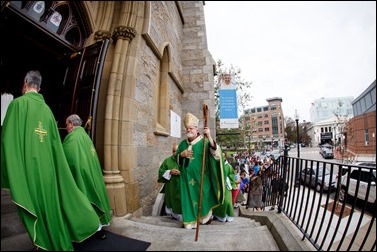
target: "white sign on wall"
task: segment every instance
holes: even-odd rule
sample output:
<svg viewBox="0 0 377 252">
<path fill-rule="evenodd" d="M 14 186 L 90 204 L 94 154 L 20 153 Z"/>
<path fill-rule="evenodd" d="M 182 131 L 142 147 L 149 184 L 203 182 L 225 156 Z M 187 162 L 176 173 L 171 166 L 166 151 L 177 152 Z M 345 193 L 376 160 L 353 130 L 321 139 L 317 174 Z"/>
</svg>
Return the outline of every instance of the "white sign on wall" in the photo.
<svg viewBox="0 0 377 252">
<path fill-rule="evenodd" d="M 170 125 L 171 131 L 170 135 L 173 137 L 181 138 L 181 117 L 173 111 L 171 109 L 170 114 L 171 115 L 170 118 L 171 118 Z"/>
</svg>

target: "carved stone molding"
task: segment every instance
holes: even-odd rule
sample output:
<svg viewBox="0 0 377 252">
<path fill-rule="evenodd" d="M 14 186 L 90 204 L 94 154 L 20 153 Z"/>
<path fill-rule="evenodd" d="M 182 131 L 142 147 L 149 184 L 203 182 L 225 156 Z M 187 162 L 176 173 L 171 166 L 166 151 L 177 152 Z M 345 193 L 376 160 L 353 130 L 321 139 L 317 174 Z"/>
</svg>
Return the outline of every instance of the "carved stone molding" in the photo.
<svg viewBox="0 0 377 252">
<path fill-rule="evenodd" d="M 119 26 L 114 29 L 114 30 L 112 38 L 113 38 L 114 44 L 118 39 L 122 39 L 130 41 L 136 36 L 136 31 L 134 28 L 130 27 L 123 26 Z"/>
<path fill-rule="evenodd" d="M 97 41 L 108 39 L 111 39 L 111 33 L 109 31 L 103 30 L 100 30 L 96 31 L 94 35 L 94 39 Z"/>
</svg>

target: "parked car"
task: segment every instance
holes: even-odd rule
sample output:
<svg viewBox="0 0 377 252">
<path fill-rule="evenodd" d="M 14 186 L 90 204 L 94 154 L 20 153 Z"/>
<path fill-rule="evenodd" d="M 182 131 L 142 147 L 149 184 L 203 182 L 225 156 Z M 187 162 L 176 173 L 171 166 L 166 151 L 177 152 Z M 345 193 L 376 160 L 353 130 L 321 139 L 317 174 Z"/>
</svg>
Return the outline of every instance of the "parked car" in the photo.
<svg viewBox="0 0 377 252">
<path fill-rule="evenodd" d="M 357 198 L 370 203 L 374 203 L 376 200 L 376 162 L 358 162 L 350 166 L 346 166 L 342 168 L 341 188 L 339 195 L 339 200 L 344 201 L 349 194 L 354 197 L 357 196 Z M 368 191 L 369 187 L 369 194 L 367 199 L 366 196 Z M 350 177 L 348 182 L 348 176 Z M 357 188 L 359 190 L 356 192 Z"/>
<path fill-rule="evenodd" d="M 333 150 L 333 146 L 329 144 L 322 144 L 320 150 L 320 154 L 321 154 L 323 158 L 328 159 L 333 159 L 334 157 Z"/>
<path fill-rule="evenodd" d="M 320 192 L 322 188 L 324 192 L 325 191 L 329 191 L 336 189 L 336 185 L 337 181 L 336 179 L 336 175 L 331 173 L 331 171 L 328 167 L 324 168 L 323 163 L 320 163 L 317 169 L 317 164 L 313 164 L 313 166 L 312 167 L 308 167 L 302 170 L 301 175 L 301 180 L 302 184 L 312 186 L 310 187 L 315 187 L 316 191 Z M 331 183 L 330 185 L 330 181 L 331 179 Z"/>
</svg>

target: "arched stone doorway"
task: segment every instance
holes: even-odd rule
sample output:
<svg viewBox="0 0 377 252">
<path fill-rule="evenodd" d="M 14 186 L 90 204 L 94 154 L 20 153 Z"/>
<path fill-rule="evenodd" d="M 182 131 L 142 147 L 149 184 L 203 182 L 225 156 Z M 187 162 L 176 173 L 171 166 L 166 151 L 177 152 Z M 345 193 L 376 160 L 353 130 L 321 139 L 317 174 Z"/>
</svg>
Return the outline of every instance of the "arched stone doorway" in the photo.
<svg viewBox="0 0 377 252">
<path fill-rule="evenodd" d="M 84 49 L 85 42 L 91 32 L 87 24 L 82 5 L 76 2 L 58 1 L 49 2 L 41 1 L 4 1 L 1 7 L 1 34 L 5 37 L 1 52 L 1 70 L 3 82 L 1 86 L 1 93 L 11 93 L 15 98 L 21 95 L 21 90 L 25 73 L 33 68 L 40 71 L 43 79 L 41 90 L 46 102 L 52 110 L 56 118 L 62 139 L 65 137 L 65 119 L 69 114 L 78 113 L 86 123 L 87 130 L 94 141 L 97 100 L 99 89 L 99 81 L 101 77 L 103 63 L 108 44 L 108 39 Z"/>
</svg>

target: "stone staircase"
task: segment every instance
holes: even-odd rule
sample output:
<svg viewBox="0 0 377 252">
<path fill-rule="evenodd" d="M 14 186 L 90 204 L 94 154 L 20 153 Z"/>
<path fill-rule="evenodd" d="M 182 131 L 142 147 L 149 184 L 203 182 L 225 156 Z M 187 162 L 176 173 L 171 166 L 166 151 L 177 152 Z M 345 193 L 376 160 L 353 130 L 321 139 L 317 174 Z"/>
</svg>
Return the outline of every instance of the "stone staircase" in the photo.
<svg viewBox="0 0 377 252">
<path fill-rule="evenodd" d="M 110 226 L 105 228 L 115 233 L 136 239 L 146 241 L 151 243 L 148 251 L 221 251 L 233 251 L 237 250 L 244 251 L 280 251 L 279 247 L 271 233 L 265 225 L 262 225 L 258 222 L 249 218 L 240 217 L 236 217 L 233 222 L 229 222 L 223 223 L 215 220 L 209 225 L 200 225 L 197 242 L 195 241 L 196 233 L 196 229 L 188 230 L 181 227 L 181 223 L 166 216 L 160 216 L 154 217 L 150 216 L 134 217 L 129 217 L 114 217 Z"/>
<path fill-rule="evenodd" d="M 13 202 L 11 198 L 9 190 L 1 188 L 1 251 L 29 251 L 34 249 L 33 243 L 32 243 L 26 230 L 18 215 L 16 206 Z"/>
<path fill-rule="evenodd" d="M 143 216 L 137 217 L 130 214 L 122 217 L 117 217 L 113 216 L 110 226 L 104 228 L 116 234 L 152 243 L 147 251 L 180 251 L 184 250 L 189 251 L 233 251 L 237 250 L 242 251 L 313 251 L 312 247 L 306 242 L 302 241 L 299 233 L 294 233 L 295 228 L 291 222 L 282 214 L 278 214 L 272 211 L 255 212 L 251 209 L 245 209 L 245 207 L 241 207 L 233 222 L 229 222 L 223 223 L 215 220 L 209 225 L 199 225 L 198 237 L 195 229 L 190 230 L 182 228 L 182 223 L 166 216 Z M 35 249 L 25 229 L 23 224 L 18 216 L 16 206 L 12 201 L 9 192 L 5 189 L 1 189 L 1 251 L 31 251 Z"/>
</svg>

